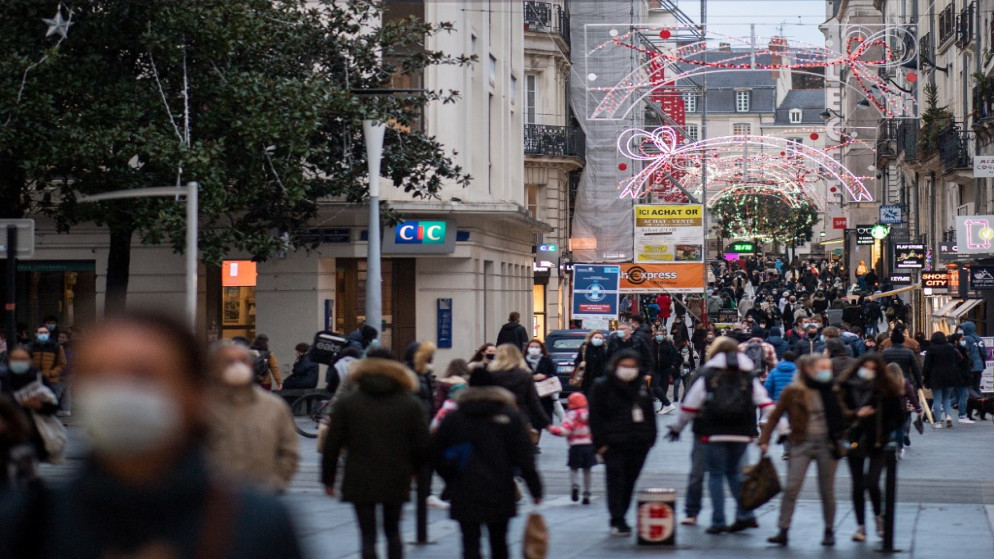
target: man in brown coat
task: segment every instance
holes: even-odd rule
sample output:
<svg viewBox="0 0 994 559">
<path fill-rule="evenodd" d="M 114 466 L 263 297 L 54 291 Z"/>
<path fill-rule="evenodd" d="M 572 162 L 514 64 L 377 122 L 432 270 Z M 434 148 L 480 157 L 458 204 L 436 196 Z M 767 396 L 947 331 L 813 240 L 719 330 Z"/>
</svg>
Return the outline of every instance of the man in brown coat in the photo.
<svg viewBox="0 0 994 559">
<path fill-rule="evenodd" d="M 207 447 L 210 460 L 216 471 L 236 481 L 254 484 L 263 489 L 278 492 L 285 491 L 296 471 L 299 460 L 298 440 L 295 430 L 294 419 L 288 406 L 282 398 L 268 392 L 254 384 L 253 360 L 248 349 L 243 346 L 228 342 L 216 346 L 211 353 L 211 370 L 212 384 L 208 406 L 208 426 Z"/>
<path fill-rule="evenodd" d="M 66 363 L 65 353 L 56 340 L 51 338 L 51 334 L 47 327 L 41 325 L 36 331 L 36 340 L 28 345 L 34 367 L 38 369 L 50 383 L 59 384 L 61 380 L 61 375 Z"/>
</svg>

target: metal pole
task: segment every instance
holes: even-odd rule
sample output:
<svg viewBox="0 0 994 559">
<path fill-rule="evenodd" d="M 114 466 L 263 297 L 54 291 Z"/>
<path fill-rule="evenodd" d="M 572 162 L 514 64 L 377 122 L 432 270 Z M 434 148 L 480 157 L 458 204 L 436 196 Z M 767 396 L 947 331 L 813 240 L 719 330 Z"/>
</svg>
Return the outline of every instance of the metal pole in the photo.
<svg viewBox="0 0 994 559">
<path fill-rule="evenodd" d="M 198 241 L 199 221 L 198 217 L 199 209 L 199 185 L 196 181 L 187 183 L 186 218 L 187 229 L 186 234 L 186 312 L 191 330 L 196 332 L 197 322 L 198 278 L 198 254 L 199 250 Z"/>
<path fill-rule="evenodd" d="M 894 528 L 896 512 L 895 508 L 896 502 L 896 487 L 897 469 L 896 448 L 891 445 L 884 449 L 886 468 L 886 499 L 884 513 L 884 534 L 881 552 L 892 552 L 897 551 L 894 547 Z"/>
<path fill-rule="evenodd" d="M 374 326 L 378 331 L 382 331 L 382 308 L 381 243 L 379 196 L 380 171 L 385 131 L 385 125 L 371 120 L 363 120 L 363 127 L 369 176 L 369 209 L 366 293 L 365 324 Z"/>
<path fill-rule="evenodd" d="M 708 302 L 708 261 L 707 250 L 709 231 L 707 183 L 708 179 L 707 168 L 708 163 L 706 150 L 705 149 L 701 170 L 702 190 L 701 194 L 702 214 L 702 222 L 704 233 L 703 251 L 704 269 L 703 283 L 705 287 L 703 296 L 702 315 L 701 320 L 707 327 L 710 323 L 711 319 L 707 310 Z M 707 71 L 702 76 L 701 98 L 702 104 L 701 133 L 699 137 L 703 140 L 708 139 L 708 108 Z M 703 44 L 704 63 L 707 64 L 707 0 L 700 0 L 700 38 Z M 721 249 L 719 245 L 715 259 L 720 258 Z"/>
<path fill-rule="evenodd" d="M 8 352 L 17 346 L 16 315 L 16 262 L 17 240 L 17 228 L 13 225 L 7 225 L 7 255 L 6 292 L 5 311 L 6 327 L 5 329 Z"/>
</svg>

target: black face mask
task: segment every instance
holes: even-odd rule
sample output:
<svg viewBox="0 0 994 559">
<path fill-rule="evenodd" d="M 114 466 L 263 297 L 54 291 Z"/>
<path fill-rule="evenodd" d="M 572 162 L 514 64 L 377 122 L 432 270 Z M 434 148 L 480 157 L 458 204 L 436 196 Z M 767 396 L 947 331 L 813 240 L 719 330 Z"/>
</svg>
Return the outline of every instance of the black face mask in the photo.
<svg viewBox="0 0 994 559">
<path fill-rule="evenodd" d="M 808 332 L 807 334 L 808 338 L 813 339 L 817 338 L 818 334 L 817 332 Z"/>
</svg>

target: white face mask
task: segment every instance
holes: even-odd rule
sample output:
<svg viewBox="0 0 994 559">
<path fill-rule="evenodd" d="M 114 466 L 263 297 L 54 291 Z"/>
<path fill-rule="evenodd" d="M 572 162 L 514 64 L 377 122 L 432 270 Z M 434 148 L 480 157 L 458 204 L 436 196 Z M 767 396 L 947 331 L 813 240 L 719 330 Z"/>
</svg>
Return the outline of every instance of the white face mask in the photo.
<svg viewBox="0 0 994 559">
<path fill-rule="evenodd" d="M 616 376 L 621 380 L 625 382 L 630 382 L 636 379 L 638 375 L 639 371 L 637 368 L 631 367 L 618 367 L 616 370 Z"/>
<path fill-rule="evenodd" d="M 529 356 L 536 357 L 540 356 L 542 352 L 541 348 L 537 347 L 530 347 L 526 349 Z"/>
<path fill-rule="evenodd" d="M 178 438 L 183 428 L 180 406 L 153 385 L 125 380 L 113 380 L 98 383 L 82 384 L 77 388 L 76 401 L 81 411 L 82 424 L 89 435 L 92 448 L 96 453 L 121 458 L 136 457 L 161 449 Z"/>
<path fill-rule="evenodd" d="M 251 383 L 253 379 L 254 373 L 253 369 L 243 362 L 235 362 L 226 367 L 222 372 L 221 379 L 224 384 L 234 387 L 247 385 Z"/>
<path fill-rule="evenodd" d="M 875 379 L 876 374 L 875 370 L 864 367 L 862 367 L 857 371 L 857 375 L 864 380 L 871 381 Z"/>
</svg>

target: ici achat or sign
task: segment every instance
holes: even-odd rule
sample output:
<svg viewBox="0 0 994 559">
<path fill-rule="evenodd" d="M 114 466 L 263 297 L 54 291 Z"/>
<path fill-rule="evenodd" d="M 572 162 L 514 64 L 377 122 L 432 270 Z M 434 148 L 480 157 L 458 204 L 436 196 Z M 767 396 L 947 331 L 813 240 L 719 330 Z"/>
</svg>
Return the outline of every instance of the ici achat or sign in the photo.
<svg viewBox="0 0 994 559">
<path fill-rule="evenodd" d="M 704 262 L 704 252 L 703 206 L 698 204 L 682 204 L 678 205 L 635 205 L 634 248 L 634 259 L 636 263 L 689 262 Z"/>
</svg>

